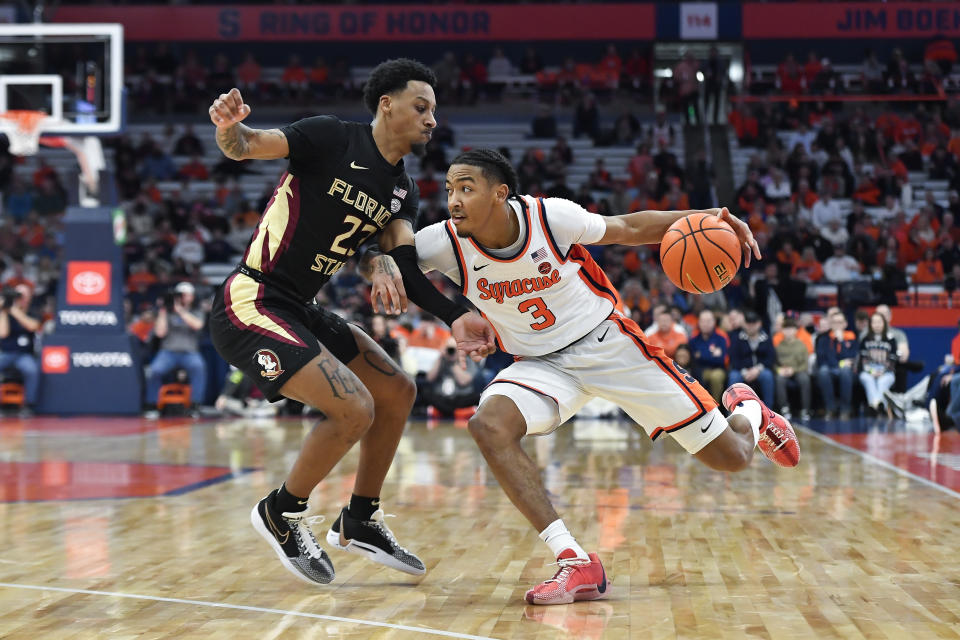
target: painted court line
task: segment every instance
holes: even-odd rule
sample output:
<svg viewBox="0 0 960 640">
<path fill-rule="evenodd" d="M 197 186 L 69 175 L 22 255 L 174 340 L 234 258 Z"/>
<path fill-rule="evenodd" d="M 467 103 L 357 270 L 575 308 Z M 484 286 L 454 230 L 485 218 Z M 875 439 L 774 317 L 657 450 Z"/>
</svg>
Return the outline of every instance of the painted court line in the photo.
<svg viewBox="0 0 960 640">
<path fill-rule="evenodd" d="M 896 466 L 871 454 L 865 452 L 841 443 L 837 442 L 826 436 L 809 428 L 797 425 L 797 428 L 831 445 L 853 454 L 857 455 L 873 463 L 901 475 L 909 478 L 936 490 L 940 491 L 956 498 L 960 498 L 960 493 L 933 481 Z"/>
<path fill-rule="evenodd" d="M 452 638 L 457 638 L 471 640 L 496 640 L 493 638 L 412 626 L 318 614 L 294 611 L 207 601 L 163 597 L 135 594 L 68 588 L 0 582 L 0 588 L 5 588 L 93 595 L 162 602 L 267 613 L 364 625 L 385 628 L 409 631 Z"/>
</svg>

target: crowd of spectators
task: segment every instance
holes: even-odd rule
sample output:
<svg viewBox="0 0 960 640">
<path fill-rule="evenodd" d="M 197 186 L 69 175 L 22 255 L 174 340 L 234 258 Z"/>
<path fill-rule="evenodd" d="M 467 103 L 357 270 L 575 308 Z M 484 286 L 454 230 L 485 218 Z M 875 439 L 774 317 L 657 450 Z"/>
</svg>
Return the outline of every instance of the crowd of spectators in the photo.
<svg viewBox="0 0 960 640">
<path fill-rule="evenodd" d="M 829 58 L 818 55 L 816 51 L 808 51 L 805 60 L 801 60 L 793 53 L 788 53 L 777 66 L 773 75 L 754 74 L 748 69 L 745 78 L 745 90 L 753 95 L 773 94 L 790 97 L 823 96 L 829 101 L 831 96 L 847 94 L 861 94 L 871 96 L 894 94 L 910 96 L 927 95 L 942 95 L 955 84 L 951 78 L 958 55 L 954 41 L 937 35 L 926 44 L 922 59 L 910 60 L 899 47 L 893 47 L 883 62 L 874 49 L 866 49 L 859 64 L 834 65 Z"/>
<path fill-rule="evenodd" d="M 738 108 L 730 119 L 742 145 L 757 149 L 731 207 L 750 224 L 767 258 L 718 293 L 695 297 L 678 290 L 659 270 L 657 247 L 591 247 L 591 252 L 621 293 L 626 311 L 648 330 L 648 337 L 698 376 L 716 397 L 730 381 L 747 381 L 772 406 L 787 408 L 795 393 L 794 414 L 809 416 L 816 394 L 828 415 L 850 415 L 862 388 L 866 411 L 879 412 L 889 405 L 883 395 L 908 360 L 886 361 L 878 355 L 890 333 L 886 330 L 852 332 L 853 308 L 818 317 L 807 313 L 806 284 L 869 277 L 884 286 L 899 287 L 907 264 L 917 262 L 914 282 L 956 279 L 960 275 L 958 174 L 960 114 L 957 104 L 873 113 L 864 107 L 842 111 L 817 104 Z M 156 387 L 172 367 L 192 368 L 191 378 L 211 378 L 188 354 L 202 350 L 205 333 L 199 332 L 198 343 L 171 349 L 162 318 L 203 319 L 209 284 L 200 271 L 204 264 L 232 264 L 242 252 L 270 196 L 271 188 L 250 199 L 241 182 L 258 165 L 222 159 L 209 167 L 203 142 L 190 127 L 169 127 L 161 136 L 118 137 L 112 140 L 118 192 L 128 221 L 125 254 L 128 326 L 143 344 L 151 405 Z M 595 93 L 580 81 L 571 93 L 574 136 L 589 136 L 596 142 L 629 146 L 637 150 L 621 174 L 598 159 L 584 185 L 569 186 L 566 176 L 576 154 L 559 131 L 552 107 L 534 114 L 530 134 L 544 143 L 513 159 L 525 194 L 571 198 L 596 215 L 614 215 L 635 210 L 705 208 L 714 205 L 711 165 L 702 153 L 686 162 L 671 150 L 678 128 L 662 110 L 647 124 L 625 111 L 612 121 L 601 117 Z M 481 387 L 506 360 L 498 355 L 480 366 L 459 364 L 449 355 L 450 337 L 445 328 L 414 311 L 398 319 L 371 315 L 367 286 L 351 267 L 339 272 L 317 301 L 362 324 L 410 373 L 418 375 L 422 402 L 443 415 L 473 404 Z M 15 166 L 10 156 L 0 152 L 0 187 L 4 192 L 4 225 L 0 226 L 0 284 L 30 287 L 33 315 L 50 327 L 59 268 L 60 217 L 67 202 L 61 176 L 39 159 Z M 441 178 L 457 142 L 454 129 L 442 121 L 416 176 L 422 197 L 421 226 L 446 217 Z M 938 202 L 929 189 L 918 199 L 910 177 L 920 171 L 948 184 L 948 202 Z M 164 299 L 180 283 L 194 283 L 199 303 L 175 308 Z M 210 379 L 211 396 L 256 394 L 229 375 L 228 380 Z M 308 95 L 318 74 L 290 75 Z M 444 86 L 453 101 L 466 99 L 459 79 Z M 194 181 L 215 183 L 201 196 L 187 187 Z M 182 189 L 159 188 L 158 182 L 180 181 Z M 462 61 L 444 58 L 441 62 L 462 69 Z M 213 68 L 231 69 L 222 59 Z"/>
<path fill-rule="evenodd" d="M 901 108 L 856 105 L 843 110 L 824 102 L 741 104 L 728 118 L 741 147 L 755 149 L 746 168 L 746 180 L 737 186 L 733 206 L 746 219 L 768 254 L 776 258 L 778 285 L 775 290 L 788 308 L 801 308 L 806 285 L 823 282 L 842 283 L 872 280 L 871 295 L 895 303 L 895 292 L 914 284 L 940 283 L 949 291 L 955 290 L 960 279 L 960 253 L 957 249 L 960 181 L 960 101 L 954 97 L 939 103 L 908 103 Z"/>
<path fill-rule="evenodd" d="M 199 270 L 204 263 L 231 263 L 241 253 L 271 193 L 266 189 L 257 203 L 246 201 L 235 178 L 234 162 L 208 172 L 217 176 L 217 188 L 199 199 L 189 189 L 160 191 L 155 182 L 175 176 L 178 155 L 181 180 L 197 179 L 182 172 L 201 163 L 203 143 L 189 127 L 155 139 L 147 134 L 135 141 L 122 136 L 114 140 L 118 187 L 127 216 L 127 241 L 124 247 L 130 331 L 142 340 L 147 370 L 147 406 L 154 402 L 157 387 L 174 366 L 188 369 L 192 380 L 208 379 L 197 353 L 204 334 L 191 325 L 202 323 L 205 307 L 192 304 L 188 281 L 199 286 L 201 302 L 209 288 Z M 813 342 L 804 343 L 805 357 L 795 351 L 790 317 L 783 325 L 784 344 L 774 349 L 767 336 L 781 333 L 780 327 L 761 320 L 756 310 L 776 272 L 774 261 L 767 261 L 768 278 L 749 283 L 740 278 L 720 293 L 693 297 L 677 289 L 658 269 L 656 247 L 592 247 L 591 252 L 621 291 L 627 312 L 648 329 L 649 339 L 688 365 L 716 397 L 729 382 L 741 379 L 755 385 L 768 402 L 782 404 L 786 390 L 799 386 L 802 416 L 810 409 L 810 380 L 816 380 L 827 407 L 831 407 L 824 380 L 843 368 L 825 356 L 811 369 L 800 365 L 813 354 Z M 611 175 L 599 161 L 587 184 L 575 193 L 563 184 L 564 169 L 574 156 L 563 137 L 545 142 L 545 153 L 532 150 L 517 162 L 523 191 L 537 195 L 570 197 L 598 215 L 611 215 L 632 210 L 708 206 L 711 202 L 697 202 L 695 182 L 680 160 L 666 148 L 675 131 L 661 113 L 650 125 L 636 129 L 637 152 L 623 175 Z M 412 375 L 419 375 L 421 410 L 448 414 L 475 403 L 478 391 L 508 360 L 495 356 L 481 366 L 459 364 L 450 356 L 450 335 L 443 326 L 415 312 L 397 319 L 371 315 L 367 286 L 352 269 L 343 269 L 320 294 L 319 302 L 362 324 Z M 41 215 L 33 205 L 17 205 L 18 199 L 38 196 L 44 184 L 58 185 L 57 173 L 37 159 L 31 177 L 23 166 L 9 176 L 10 184 L 30 183 L 32 187 L 12 189 L 5 205 L 11 220 L 0 232 L 6 258 L 3 285 L 29 287 L 38 301 L 34 308 L 49 325 L 57 276 L 58 219 L 66 200 Z M 443 171 L 456 135 L 446 130 L 430 150 L 417 179 L 423 196 L 421 226 L 443 218 L 446 209 L 435 175 Z M 229 379 L 213 381 L 214 393 L 257 393 Z M 850 406 L 847 379 L 838 373 L 840 406 Z M 189 294 L 173 302 L 166 294 L 175 292 Z M 171 323 L 178 327 L 174 341 L 169 334 Z M 648 150 L 656 144 L 660 150 L 652 156 Z M 203 382 L 194 387 L 202 395 Z"/>
<path fill-rule="evenodd" d="M 362 90 L 362 78 L 358 78 L 346 55 L 330 60 L 320 55 L 307 61 L 298 54 L 290 54 L 282 65 L 270 66 L 261 63 L 254 52 L 216 54 L 210 63 L 194 49 L 178 49 L 165 44 L 137 47 L 126 64 L 126 75 L 131 103 L 137 114 L 166 113 L 196 113 L 205 110 L 209 96 L 237 86 L 250 102 L 265 106 L 276 105 L 306 109 L 319 103 L 358 99 Z M 547 65 L 533 45 L 514 58 L 509 58 L 502 47 L 491 47 L 482 59 L 477 52 L 456 53 L 448 51 L 430 64 L 438 77 L 437 96 L 442 105 L 470 104 L 501 101 L 506 87 L 516 85 L 545 99 L 554 99 L 563 104 L 573 104 L 585 90 L 607 97 L 617 92 L 627 95 L 638 95 L 649 89 L 651 74 L 649 51 L 636 47 L 624 56 L 611 44 L 598 51 L 596 59 L 585 61 L 567 57 L 555 65 Z"/>
</svg>

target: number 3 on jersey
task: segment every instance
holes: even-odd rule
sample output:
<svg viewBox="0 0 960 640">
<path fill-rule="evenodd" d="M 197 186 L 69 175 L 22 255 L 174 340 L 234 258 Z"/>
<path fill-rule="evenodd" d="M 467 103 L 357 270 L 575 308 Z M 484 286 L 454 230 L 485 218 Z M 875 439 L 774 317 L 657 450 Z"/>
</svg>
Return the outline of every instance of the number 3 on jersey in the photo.
<svg viewBox="0 0 960 640">
<path fill-rule="evenodd" d="M 528 311 L 532 311 L 533 318 L 539 321 L 531 324 L 530 327 L 535 330 L 543 330 L 555 324 L 556 320 L 555 316 L 547 307 L 542 297 L 537 297 L 522 301 L 518 306 L 518 310 L 522 313 L 526 313 Z"/>
</svg>

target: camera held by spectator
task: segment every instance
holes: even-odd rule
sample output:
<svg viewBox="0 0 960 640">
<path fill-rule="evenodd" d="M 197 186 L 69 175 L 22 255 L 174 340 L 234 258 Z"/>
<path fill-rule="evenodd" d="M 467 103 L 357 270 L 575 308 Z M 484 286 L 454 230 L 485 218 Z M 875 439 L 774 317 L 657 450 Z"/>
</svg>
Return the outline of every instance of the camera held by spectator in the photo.
<svg viewBox="0 0 960 640">
<path fill-rule="evenodd" d="M 9 311 L 15 302 L 22 297 L 22 293 L 15 288 L 4 288 L 2 292 L 0 292 L 0 308 L 6 311 Z"/>
<path fill-rule="evenodd" d="M 157 316 L 153 334 L 161 341 L 159 350 L 147 370 L 147 394 L 148 412 L 152 417 L 163 377 L 177 368 L 184 368 L 189 374 L 193 404 L 201 404 L 204 399 L 206 384 L 206 365 L 199 352 L 199 337 L 204 325 L 204 315 L 202 311 L 192 308 L 196 297 L 194 286 L 188 282 L 180 282 L 172 291 L 168 292 L 159 300 Z"/>
<path fill-rule="evenodd" d="M 9 369 L 16 370 L 23 380 L 26 404 L 22 411 L 23 415 L 30 415 L 37 398 L 40 371 L 34 354 L 36 333 L 41 330 L 41 322 L 28 314 L 32 297 L 32 289 L 23 283 L 14 287 L 4 288 L 0 295 L 0 374 Z"/>
</svg>

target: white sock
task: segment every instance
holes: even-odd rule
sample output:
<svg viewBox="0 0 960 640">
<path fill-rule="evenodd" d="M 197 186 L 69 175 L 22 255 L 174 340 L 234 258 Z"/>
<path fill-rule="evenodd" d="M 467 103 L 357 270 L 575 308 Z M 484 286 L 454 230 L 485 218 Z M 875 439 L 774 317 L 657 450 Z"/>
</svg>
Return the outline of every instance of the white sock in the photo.
<svg viewBox="0 0 960 640">
<path fill-rule="evenodd" d="M 572 535 L 567 529 L 561 518 L 557 519 L 540 532 L 539 537 L 549 546 L 554 557 L 558 557 L 563 550 L 568 549 L 572 549 L 576 554 L 578 558 L 589 559 L 587 554 L 580 546 Z"/>
<path fill-rule="evenodd" d="M 743 415 L 749 422 L 753 433 L 755 446 L 759 439 L 759 431 L 762 420 L 762 410 L 759 402 L 752 400 L 744 400 L 731 413 L 731 415 Z"/>
</svg>

